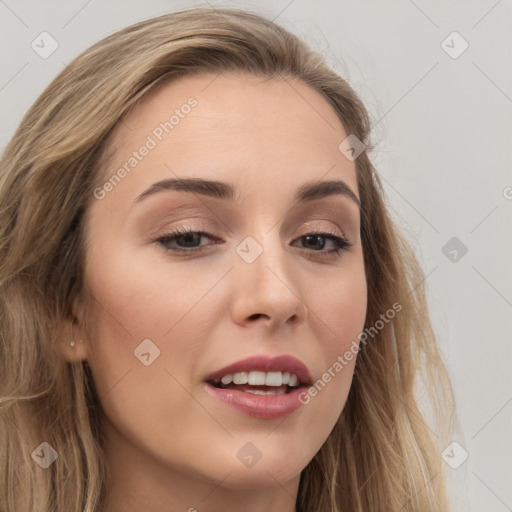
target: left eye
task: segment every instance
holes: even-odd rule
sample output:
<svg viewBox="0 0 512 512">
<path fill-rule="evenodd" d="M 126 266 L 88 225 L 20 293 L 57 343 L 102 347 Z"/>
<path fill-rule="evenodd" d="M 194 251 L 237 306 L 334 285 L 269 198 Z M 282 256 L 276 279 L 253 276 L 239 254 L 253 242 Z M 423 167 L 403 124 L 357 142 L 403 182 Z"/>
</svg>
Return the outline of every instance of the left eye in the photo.
<svg viewBox="0 0 512 512">
<path fill-rule="evenodd" d="M 194 231 L 188 228 L 180 227 L 160 237 L 155 241 L 167 251 L 193 253 L 201 250 L 200 242 L 202 237 L 206 237 L 216 241 L 214 245 L 222 242 L 205 231 Z M 313 248 L 309 247 L 314 253 L 321 253 L 325 255 L 336 254 L 343 250 L 348 249 L 351 245 L 346 238 L 330 233 L 309 233 L 295 239 L 300 240 L 304 239 L 308 244 L 312 244 Z M 330 241 L 335 245 L 335 248 L 324 252 L 325 240 Z M 314 248 L 315 245 L 318 247 L 319 240 L 321 245 L 320 250 Z"/>
</svg>

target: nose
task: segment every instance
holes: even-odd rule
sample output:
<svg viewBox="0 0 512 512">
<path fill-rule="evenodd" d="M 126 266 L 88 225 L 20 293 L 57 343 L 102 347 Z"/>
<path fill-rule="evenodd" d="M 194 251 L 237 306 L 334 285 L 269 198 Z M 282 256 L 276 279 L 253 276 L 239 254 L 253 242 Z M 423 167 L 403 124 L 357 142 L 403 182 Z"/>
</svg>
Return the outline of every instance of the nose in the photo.
<svg viewBox="0 0 512 512">
<path fill-rule="evenodd" d="M 284 325 L 297 326 L 306 320 L 308 310 L 302 296 L 303 290 L 290 264 L 289 256 L 278 237 L 265 236 L 265 244 L 260 244 L 251 237 L 245 248 L 249 247 L 250 251 L 262 252 L 252 261 L 243 257 L 243 252 L 235 253 L 235 267 L 231 273 L 234 284 L 233 301 L 231 311 L 233 321 L 240 325 L 247 326 L 256 322 L 260 322 L 270 330 L 275 330 Z"/>
</svg>

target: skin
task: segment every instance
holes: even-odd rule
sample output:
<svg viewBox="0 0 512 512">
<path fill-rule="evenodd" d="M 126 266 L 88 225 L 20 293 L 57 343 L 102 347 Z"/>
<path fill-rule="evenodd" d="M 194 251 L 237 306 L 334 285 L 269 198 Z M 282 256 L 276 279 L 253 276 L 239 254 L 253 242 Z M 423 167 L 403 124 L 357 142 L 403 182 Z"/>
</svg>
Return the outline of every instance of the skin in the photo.
<svg viewBox="0 0 512 512">
<path fill-rule="evenodd" d="M 294 510 L 301 472 L 324 443 L 343 409 L 351 384 L 355 358 L 337 374 L 314 399 L 283 419 L 258 419 L 228 407 L 205 392 L 203 380 L 211 372 L 251 355 L 293 355 L 306 364 L 315 382 L 357 338 L 364 325 L 367 298 L 358 204 L 346 196 L 337 195 L 298 205 L 292 201 L 297 188 L 306 181 L 341 179 L 358 195 L 354 164 L 337 150 L 347 133 L 325 98 L 298 80 L 266 80 L 246 75 L 226 74 L 190 77 L 159 88 L 138 105 L 115 130 L 111 143 L 115 151 L 100 183 L 104 182 L 141 146 L 156 127 L 192 96 L 199 102 L 159 144 L 101 200 L 93 199 L 87 213 L 86 292 L 74 306 L 77 319 L 83 321 L 88 296 L 88 331 L 64 322 L 63 351 L 69 361 L 88 360 L 103 411 L 102 423 L 109 473 L 107 512 L 194 510 L 208 512 Z M 134 200 L 154 182 L 173 177 L 198 177 L 229 182 L 236 186 L 238 198 L 233 202 L 177 191 L 155 193 L 132 207 Z M 212 234 L 195 243 L 203 249 L 189 257 L 163 249 L 155 240 L 177 226 L 187 226 Z M 328 239 L 308 244 L 303 236 L 328 230 L 345 237 L 353 245 L 330 259 L 325 254 L 337 246 Z M 255 262 L 247 263 L 234 250 L 249 235 L 264 249 Z M 160 356 L 146 367 L 133 353 L 144 339 L 149 339 L 160 349 Z M 245 467 L 236 454 L 249 441 L 263 454 L 254 467 Z M 68 340 L 83 338 L 83 342 L 71 348 Z"/>
</svg>

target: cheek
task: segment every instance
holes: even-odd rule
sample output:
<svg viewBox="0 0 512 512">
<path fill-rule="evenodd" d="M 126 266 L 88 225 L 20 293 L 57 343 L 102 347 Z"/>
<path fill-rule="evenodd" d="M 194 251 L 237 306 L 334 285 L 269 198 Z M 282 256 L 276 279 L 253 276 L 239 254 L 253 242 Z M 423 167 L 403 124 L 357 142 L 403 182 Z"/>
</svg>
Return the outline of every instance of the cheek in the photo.
<svg viewBox="0 0 512 512">
<path fill-rule="evenodd" d="M 350 389 L 359 345 L 359 336 L 363 330 L 366 317 L 367 299 L 367 287 L 363 264 L 356 266 L 336 279 L 332 279 L 310 297 L 308 304 L 312 317 L 311 324 L 317 326 L 317 337 L 320 341 L 322 352 L 322 364 L 319 369 L 321 374 L 315 376 L 317 380 L 302 397 L 303 403 L 314 403 L 320 416 L 325 423 L 318 427 L 327 433 L 334 425 L 344 406 Z"/>
<path fill-rule="evenodd" d="M 171 263 L 164 253 L 155 257 L 148 251 L 127 250 L 105 255 L 103 259 L 100 254 L 92 255 L 88 269 L 87 279 L 90 284 L 90 289 L 97 303 L 104 329 L 113 324 L 115 329 L 121 328 L 124 332 L 124 337 L 131 339 L 132 343 L 151 337 L 161 341 L 173 336 L 174 331 L 189 317 L 194 315 L 195 309 L 229 267 L 210 269 L 198 266 L 189 261 Z"/>
<path fill-rule="evenodd" d="M 94 267 L 96 271 L 88 276 L 89 289 L 94 298 L 92 302 L 91 320 L 94 330 L 89 360 L 95 385 L 105 416 L 133 444 L 142 446 L 164 460 L 179 460 L 181 456 L 185 465 L 187 455 L 180 445 L 184 428 L 192 439 L 203 435 L 200 419 L 204 417 L 204 410 L 191 397 L 189 390 L 193 389 L 191 371 L 197 352 L 190 342 L 197 335 L 198 321 L 192 321 L 198 304 L 215 282 L 213 277 L 204 278 L 191 286 L 183 273 L 174 272 L 171 280 L 168 269 L 149 266 L 132 254 L 131 258 L 113 257 Z"/>
<path fill-rule="evenodd" d="M 164 369 L 169 367 L 181 382 L 188 376 L 186 360 L 191 358 L 183 328 L 187 329 L 187 316 L 201 296 L 205 294 L 210 286 L 207 278 L 191 287 L 179 272 L 173 272 L 172 277 L 166 267 L 159 268 L 145 260 L 134 251 L 129 254 L 118 251 L 106 255 L 92 252 L 86 271 L 88 288 L 92 298 L 91 324 L 95 331 L 90 341 L 91 351 L 89 359 L 97 387 L 107 394 L 115 387 L 117 394 L 129 390 L 127 397 L 141 395 L 143 390 L 166 390 L 171 393 L 176 384 Z M 141 397 L 141 402 L 150 410 L 151 397 Z M 168 357 L 173 361 L 180 360 L 180 365 L 169 366 L 164 359 Z"/>
<path fill-rule="evenodd" d="M 353 266 L 345 272 L 340 272 L 339 277 L 323 280 L 323 287 L 316 290 L 311 300 L 311 308 L 313 312 L 324 325 L 326 334 L 323 338 L 323 345 L 327 354 L 331 356 L 337 355 L 355 340 L 364 327 L 367 304 L 367 287 L 363 263 Z"/>
</svg>

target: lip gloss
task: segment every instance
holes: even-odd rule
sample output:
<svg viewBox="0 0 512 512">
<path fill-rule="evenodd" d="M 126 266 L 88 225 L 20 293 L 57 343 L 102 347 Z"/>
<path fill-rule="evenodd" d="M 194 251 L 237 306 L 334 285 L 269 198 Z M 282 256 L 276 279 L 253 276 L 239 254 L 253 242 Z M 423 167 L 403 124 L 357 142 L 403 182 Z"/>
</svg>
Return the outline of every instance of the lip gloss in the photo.
<svg viewBox="0 0 512 512">
<path fill-rule="evenodd" d="M 232 389 L 217 388 L 205 382 L 205 391 L 216 399 L 237 410 L 255 418 L 266 419 L 277 419 L 289 415 L 303 405 L 299 400 L 300 393 L 304 391 L 305 386 L 301 386 L 293 389 L 287 393 L 279 395 L 258 395 Z"/>
</svg>

